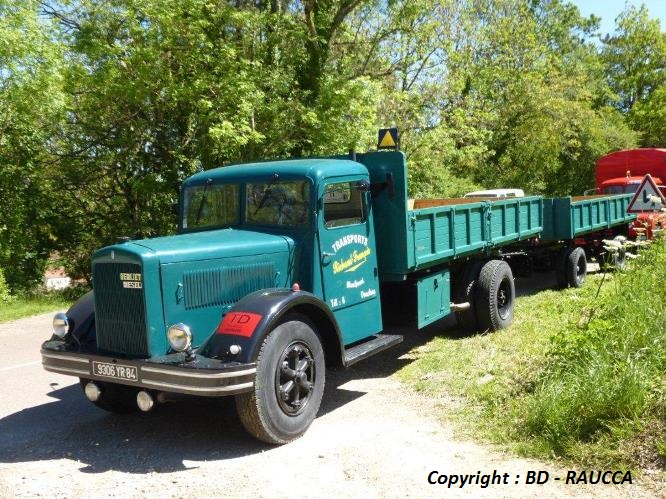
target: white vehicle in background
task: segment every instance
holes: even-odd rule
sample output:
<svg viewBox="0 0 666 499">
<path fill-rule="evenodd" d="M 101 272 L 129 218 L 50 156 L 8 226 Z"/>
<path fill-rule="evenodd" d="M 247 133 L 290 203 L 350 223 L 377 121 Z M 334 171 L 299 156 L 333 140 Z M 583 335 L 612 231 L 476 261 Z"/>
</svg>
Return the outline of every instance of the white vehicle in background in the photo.
<svg viewBox="0 0 666 499">
<path fill-rule="evenodd" d="M 514 198 L 523 197 L 526 195 L 522 189 L 490 189 L 488 190 L 484 190 L 471 192 L 464 195 L 464 198 L 493 198 L 497 199 Z"/>
</svg>

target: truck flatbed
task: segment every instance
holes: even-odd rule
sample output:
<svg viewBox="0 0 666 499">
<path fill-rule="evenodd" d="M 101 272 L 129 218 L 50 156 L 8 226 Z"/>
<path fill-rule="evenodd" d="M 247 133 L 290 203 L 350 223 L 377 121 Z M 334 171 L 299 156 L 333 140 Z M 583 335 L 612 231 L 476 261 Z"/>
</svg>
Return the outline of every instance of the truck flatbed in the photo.
<svg viewBox="0 0 666 499">
<path fill-rule="evenodd" d="M 414 200 L 414 209 L 407 212 L 410 228 L 407 241 L 409 251 L 406 266 L 407 270 L 413 270 L 427 266 L 438 264 L 473 254 L 486 252 L 493 248 L 537 236 L 543 228 L 542 199 L 539 195 L 521 198 L 503 199 L 458 199 Z"/>
<path fill-rule="evenodd" d="M 634 194 L 621 194 L 619 195 L 601 195 L 548 198 L 543 199 L 544 223 L 542 240 L 547 241 L 568 240 L 594 232 L 629 223 L 636 218 L 635 214 L 627 213 L 627 208 Z"/>
<path fill-rule="evenodd" d="M 407 196 L 407 179 L 404 155 L 399 152 L 388 152 L 381 154 L 359 155 L 358 160 L 368 167 L 373 184 L 386 187 L 373 196 L 373 208 L 375 212 L 375 229 L 377 240 L 380 277 L 383 281 L 402 280 L 410 273 L 476 255 L 489 255 L 493 249 L 538 236 L 543 231 L 543 205 L 541 196 L 502 199 L 492 198 L 421 199 L 409 200 Z"/>
</svg>

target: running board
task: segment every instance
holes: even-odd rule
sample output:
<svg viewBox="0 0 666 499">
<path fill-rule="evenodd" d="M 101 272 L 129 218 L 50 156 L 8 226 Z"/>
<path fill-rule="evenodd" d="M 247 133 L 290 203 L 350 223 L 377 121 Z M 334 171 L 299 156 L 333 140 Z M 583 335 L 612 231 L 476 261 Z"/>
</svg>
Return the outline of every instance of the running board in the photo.
<svg viewBox="0 0 666 499">
<path fill-rule="evenodd" d="M 402 335 L 383 334 L 377 334 L 369 340 L 345 350 L 344 356 L 345 366 L 348 367 L 371 356 L 400 343 L 404 340 Z"/>
</svg>

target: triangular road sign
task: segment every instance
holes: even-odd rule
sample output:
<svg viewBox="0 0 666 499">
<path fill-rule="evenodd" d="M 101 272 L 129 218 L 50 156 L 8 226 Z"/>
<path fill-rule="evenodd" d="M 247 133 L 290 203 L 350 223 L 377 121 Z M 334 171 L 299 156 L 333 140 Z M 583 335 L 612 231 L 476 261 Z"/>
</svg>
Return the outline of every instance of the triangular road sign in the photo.
<svg viewBox="0 0 666 499">
<path fill-rule="evenodd" d="M 378 149 L 398 149 L 398 132 L 397 128 L 388 128 L 386 129 L 380 129 L 378 135 Z"/>
<path fill-rule="evenodd" d="M 630 202 L 627 209 L 627 213 L 634 213 L 659 210 L 666 207 L 666 199 L 657 186 L 649 173 L 644 178 L 634 196 Z"/>
</svg>

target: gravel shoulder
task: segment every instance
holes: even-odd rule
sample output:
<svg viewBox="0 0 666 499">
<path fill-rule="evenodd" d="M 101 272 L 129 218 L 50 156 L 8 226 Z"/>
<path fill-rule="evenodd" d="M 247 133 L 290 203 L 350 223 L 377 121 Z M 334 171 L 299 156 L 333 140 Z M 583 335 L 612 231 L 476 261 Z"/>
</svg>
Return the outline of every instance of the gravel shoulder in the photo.
<svg viewBox="0 0 666 499">
<path fill-rule="evenodd" d="M 413 333 L 405 344 L 372 358 L 347 371 L 329 371 L 323 405 L 318 418 L 303 438 L 282 447 L 272 447 L 256 442 L 244 432 L 236 416 L 233 399 L 187 399 L 163 405 L 149 415 L 111 416 L 92 406 L 84 398 L 74 378 L 44 372 L 39 363 L 39 343 L 48 336 L 51 313 L 0 325 L 0 426 L 0 497 L 44 496 L 51 497 L 208 497 L 212 495 L 228 497 L 437 497 L 448 496 L 521 497 L 657 497 L 661 492 L 644 486 L 641 477 L 634 477 L 634 485 L 564 485 L 566 471 L 537 461 L 516 458 L 459 437 L 437 415 L 446 410 L 445 401 L 432 400 L 413 392 L 392 375 L 409 361 L 408 350 L 428 339 L 420 333 Z M 484 488 L 476 484 L 458 488 L 427 484 L 428 474 L 435 470 L 443 474 L 509 473 L 509 484 Z M 529 470 L 548 470 L 551 478 L 546 485 L 525 485 L 524 480 Z"/>
</svg>

